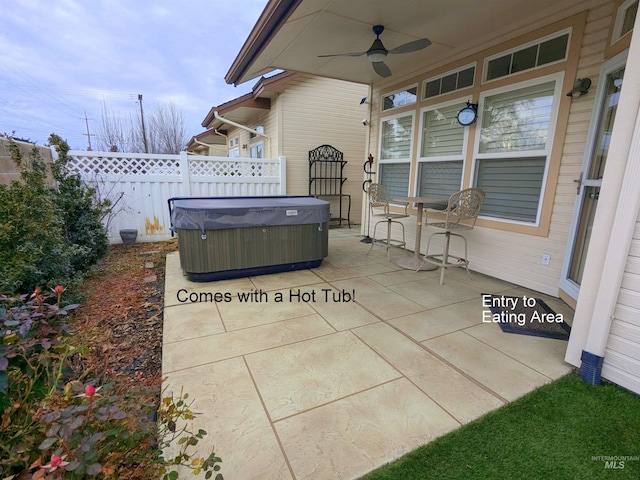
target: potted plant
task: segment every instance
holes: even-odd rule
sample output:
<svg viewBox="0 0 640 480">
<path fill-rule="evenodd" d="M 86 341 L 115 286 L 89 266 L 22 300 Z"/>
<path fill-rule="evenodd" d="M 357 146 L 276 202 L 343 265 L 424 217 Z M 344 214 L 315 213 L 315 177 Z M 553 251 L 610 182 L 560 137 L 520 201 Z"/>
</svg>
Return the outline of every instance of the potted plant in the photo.
<svg viewBox="0 0 640 480">
<path fill-rule="evenodd" d="M 137 237 L 138 231 L 137 229 L 122 229 L 118 231 L 122 240 L 123 244 L 128 245 L 135 243 Z"/>
</svg>

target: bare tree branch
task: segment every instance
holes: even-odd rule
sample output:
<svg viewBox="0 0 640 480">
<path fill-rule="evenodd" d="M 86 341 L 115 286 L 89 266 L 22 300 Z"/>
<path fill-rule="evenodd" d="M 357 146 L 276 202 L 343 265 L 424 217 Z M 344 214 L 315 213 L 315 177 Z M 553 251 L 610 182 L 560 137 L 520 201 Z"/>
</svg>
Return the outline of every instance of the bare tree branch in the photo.
<svg viewBox="0 0 640 480">
<path fill-rule="evenodd" d="M 183 112 L 177 108 L 173 102 L 156 105 L 146 117 L 146 127 L 147 142 L 149 146 L 149 153 L 176 154 L 185 149 L 188 140 Z M 141 119 L 138 115 L 130 113 L 127 121 L 120 120 L 111 109 L 103 102 L 101 122 L 98 128 L 97 145 L 99 150 L 135 153 L 143 153 L 145 149 Z"/>
</svg>

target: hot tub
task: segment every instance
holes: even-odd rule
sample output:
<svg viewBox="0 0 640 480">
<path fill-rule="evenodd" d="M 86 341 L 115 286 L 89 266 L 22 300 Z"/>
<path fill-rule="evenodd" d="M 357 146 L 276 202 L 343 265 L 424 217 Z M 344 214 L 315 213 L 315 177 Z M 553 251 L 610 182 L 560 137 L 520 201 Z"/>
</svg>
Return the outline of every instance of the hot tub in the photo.
<svg viewBox="0 0 640 480">
<path fill-rule="evenodd" d="M 329 203 L 312 197 L 179 197 L 168 199 L 172 230 L 177 232 L 179 256 L 182 269 L 191 281 L 209 281 L 319 267 L 328 252 Z"/>
</svg>

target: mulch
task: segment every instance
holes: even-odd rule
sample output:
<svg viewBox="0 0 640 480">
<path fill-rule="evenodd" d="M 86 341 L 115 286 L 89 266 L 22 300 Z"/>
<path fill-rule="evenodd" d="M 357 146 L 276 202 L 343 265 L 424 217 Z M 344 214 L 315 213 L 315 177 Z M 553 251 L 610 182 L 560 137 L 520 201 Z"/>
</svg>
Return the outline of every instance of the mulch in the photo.
<svg viewBox="0 0 640 480">
<path fill-rule="evenodd" d="M 164 270 L 166 254 L 177 250 L 176 240 L 156 243 L 138 243 L 131 245 L 112 245 L 108 253 L 81 289 L 83 306 L 77 310 L 73 326 L 82 346 L 88 347 L 88 352 L 81 355 L 80 361 L 85 381 L 99 384 L 115 380 L 123 389 L 131 382 L 142 382 L 159 385 L 161 378 L 162 356 L 162 335 L 164 292 Z"/>
</svg>

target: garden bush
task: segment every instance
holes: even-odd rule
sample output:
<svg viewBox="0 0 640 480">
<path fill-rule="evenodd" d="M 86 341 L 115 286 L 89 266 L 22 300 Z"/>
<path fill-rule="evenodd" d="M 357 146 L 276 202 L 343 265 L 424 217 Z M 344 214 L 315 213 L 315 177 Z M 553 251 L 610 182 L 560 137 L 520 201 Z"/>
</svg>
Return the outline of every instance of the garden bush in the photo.
<svg viewBox="0 0 640 480">
<path fill-rule="evenodd" d="M 108 242 L 105 230 L 100 221 L 105 205 L 96 200 L 95 191 L 86 187 L 78 176 L 69 173 L 66 167 L 68 146 L 61 138 L 53 134 L 49 139 L 59 152 L 59 157 L 51 166 L 50 172 L 35 146 L 27 155 L 22 155 L 15 142 L 10 145 L 12 158 L 21 171 L 21 181 L 14 181 L 8 186 L 0 185 L 0 291 L 7 294 L 33 291 L 36 286 L 48 288 L 57 284 L 76 285 L 81 281 L 82 277 L 107 251 Z"/>
</svg>

